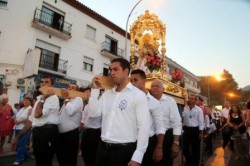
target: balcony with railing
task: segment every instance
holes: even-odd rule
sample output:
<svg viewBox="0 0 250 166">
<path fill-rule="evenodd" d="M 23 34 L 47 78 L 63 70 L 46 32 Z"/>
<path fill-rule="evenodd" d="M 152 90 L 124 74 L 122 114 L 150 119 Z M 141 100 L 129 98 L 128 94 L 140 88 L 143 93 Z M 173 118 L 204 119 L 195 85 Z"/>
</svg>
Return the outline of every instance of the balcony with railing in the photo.
<svg viewBox="0 0 250 166">
<path fill-rule="evenodd" d="M 67 73 L 67 69 L 68 61 L 60 59 L 58 59 L 53 56 L 43 54 L 40 59 L 39 66 L 39 70 L 40 70 L 52 73 L 61 75 L 65 76 Z"/>
<path fill-rule="evenodd" d="M 63 39 L 67 40 L 71 38 L 71 34 L 72 24 L 68 23 L 65 21 L 64 20 L 64 16 L 59 15 L 52 12 L 52 13 L 47 12 L 40 9 L 36 8 L 34 15 L 32 26 L 39 29 L 54 35 Z"/>
<path fill-rule="evenodd" d="M 102 47 L 101 54 L 111 59 L 118 58 L 124 58 L 124 50 L 117 47 L 112 46 L 111 44 L 107 42 L 103 42 L 102 45 Z"/>
</svg>

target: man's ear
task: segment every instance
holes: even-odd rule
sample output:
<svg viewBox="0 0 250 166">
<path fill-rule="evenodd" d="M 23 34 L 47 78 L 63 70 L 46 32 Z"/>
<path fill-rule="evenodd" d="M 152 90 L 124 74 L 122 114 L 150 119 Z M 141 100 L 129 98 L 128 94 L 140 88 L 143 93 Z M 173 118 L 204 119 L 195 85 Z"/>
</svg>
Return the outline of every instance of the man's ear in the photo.
<svg viewBox="0 0 250 166">
<path fill-rule="evenodd" d="M 129 73 L 129 69 L 127 68 L 123 70 L 127 72 L 127 75 L 131 74 Z"/>
</svg>

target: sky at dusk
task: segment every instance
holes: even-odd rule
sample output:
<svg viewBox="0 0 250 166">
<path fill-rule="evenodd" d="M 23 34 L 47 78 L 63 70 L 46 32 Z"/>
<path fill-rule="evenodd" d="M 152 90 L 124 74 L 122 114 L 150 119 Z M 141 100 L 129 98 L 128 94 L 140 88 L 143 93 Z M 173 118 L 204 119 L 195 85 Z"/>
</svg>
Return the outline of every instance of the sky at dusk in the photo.
<svg viewBox="0 0 250 166">
<path fill-rule="evenodd" d="M 216 73 L 222 73 L 224 69 L 228 70 L 234 77 L 240 88 L 250 85 L 250 0 L 142 0 L 138 6 L 134 10 L 129 19 L 129 27 L 136 20 L 139 15 L 144 14 L 147 9 L 152 13 L 156 14 L 161 21 L 166 25 L 167 29 L 166 40 L 167 56 L 194 74 L 198 76 L 214 75 Z M 82 3 L 125 30 L 128 16 L 133 7 L 140 0 L 78 0 Z"/>
</svg>

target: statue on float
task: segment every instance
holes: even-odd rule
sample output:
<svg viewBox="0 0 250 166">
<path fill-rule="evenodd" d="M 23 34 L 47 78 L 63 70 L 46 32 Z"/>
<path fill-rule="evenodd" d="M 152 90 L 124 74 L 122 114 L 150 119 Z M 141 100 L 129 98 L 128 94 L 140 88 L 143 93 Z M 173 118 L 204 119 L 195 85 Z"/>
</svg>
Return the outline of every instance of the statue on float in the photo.
<svg viewBox="0 0 250 166">
<path fill-rule="evenodd" d="M 130 29 L 131 45 L 131 65 L 132 69 L 142 69 L 147 75 L 147 77 L 151 77 L 166 78 L 166 61 L 165 54 L 166 50 L 165 45 L 165 36 L 166 28 L 164 24 L 160 21 L 156 15 L 150 14 L 148 10 L 146 10 L 145 14 L 138 17 L 138 18 L 133 24 Z M 136 50 L 135 51 L 135 47 L 136 43 L 140 49 Z M 161 45 L 161 50 L 160 48 Z"/>
<path fill-rule="evenodd" d="M 130 30 L 130 41 L 131 46 L 130 53 L 131 51 L 130 62 L 132 70 L 139 69 L 143 70 L 146 74 L 147 78 L 146 87 L 149 88 L 151 83 L 154 79 L 159 79 L 163 82 L 164 88 L 164 92 L 180 98 L 184 98 L 186 94 L 186 89 L 179 85 L 168 80 L 167 73 L 167 59 L 165 54 L 166 52 L 165 40 L 166 36 L 166 26 L 158 18 L 155 14 L 150 14 L 147 9 L 144 14 L 140 15 L 135 22 L 131 25 Z"/>
</svg>

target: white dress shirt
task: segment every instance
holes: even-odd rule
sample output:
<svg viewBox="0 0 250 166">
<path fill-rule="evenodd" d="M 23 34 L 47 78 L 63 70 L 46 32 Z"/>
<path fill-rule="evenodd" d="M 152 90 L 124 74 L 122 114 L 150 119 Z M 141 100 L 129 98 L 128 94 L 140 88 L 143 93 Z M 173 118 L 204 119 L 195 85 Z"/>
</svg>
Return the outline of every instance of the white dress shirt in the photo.
<svg viewBox="0 0 250 166">
<path fill-rule="evenodd" d="M 161 134 L 165 134 L 165 130 L 163 118 L 163 112 L 161 108 L 160 102 L 155 98 L 148 92 L 147 95 L 148 102 L 149 106 L 150 116 L 150 132 L 149 130 L 150 137 L 151 137 L 156 134 L 156 135 Z"/>
<path fill-rule="evenodd" d="M 181 117 L 178 109 L 176 101 L 171 97 L 168 96 L 164 94 L 162 94 L 162 96 L 160 100 L 159 99 L 163 113 L 163 117 L 165 130 L 166 131 L 171 128 L 173 128 L 173 135 L 181 135 L 182 127 Z"/>
<path fill-rule="evenodd" d="M 83 102 L 80 96 L 70 100 L 66 105 L 64 103 L 59 113 L 60 124 L 58 124 L 59 133 L 64 133 L 75 129 L 79 127 L 81 120 L 82 113 L 83 107 Z"/>
<path fill-rule="evenodd" d="M 227 119 L 229 112 L 230 109 L 225 108 L 221 110 L 221 116 L 222 116 Z"/>
<path fill-rule="evenodd" d="M 25 120 L 27 120 L 29 116 L 28 113 L 29 115 L 29 110 L 33 108 L 30 106 L 26 107 L 25 109 L 25 107 L 21 108 L 16 115 L 16 121 L 19 122 Z M 20 124 L 17 125 L 17 123 L 14 127 L 14 129 L 20 130 L 24 127 L 24 123 L 20 123 Z"/>
<path fill-rule="evenodd" d="M 89 117 L 89 105 L 87 104 L 84 109 L 83 113 L 82 114 L 82 118 L 81 122 L 84 124 L 84 128 L 86 129 L 89 128 L 93 129 L 97 129 L 101 128 L 101 116 L 97 117 Z"/>
<path fill-rule="evenodd" d="M 204 128 L 206 129 L 210 128 L 210 120 L 209 116 L 205 114 L 205 116 L 204 123 L 205 121 L 204 126 L 205 124 Z"/>
<path fill-rule="evenodd" d="M 209 134 L 214 132 L 215 130 L 216 132 L 216 128 L 217 129 L 215 124 L 213 123 L 210 124 Z"/>
<path fill-rule="evenodd" d="M 31 117 L 30 115 L 29 119 L 32 123 L 32 127 L 38 127 L 42 126 L 46 124 L 58 124 L 60 123 L 59 118 L 58 112 L 60 108 L 59 104 L 59 100 L 57 96 L 55 95 L 53 95 L 47 98 L 44 103 L 42 113 L 43 113 L 42 117 L 38 118 L 36 118 L 34 117 L 36 108 L 38 103 L 40 100 L 42 95 L 41 95 L 37 97 L 37 100 L 32 110 Z"/>
<path fill-rule="evenodd" d="M 124 143 L 137 142 L 136 150 L 133 155 L 131 160 L 141 163 L 144 154 L 146 150 L 148 144 L 149 132 L 149 111 L 147 101 L 146 95 L 142 91 L 135 87 L 129 82 L 124 89 L 120 92 L 116 92 L 115 87 L 111 90 L 105 91 L 98 101 L 99 89 L 91 89 L 91 96 L 89 100 L 89 117 L 95 117 L 102 116 L 102 129 L 101 138 L 104 142 L 115 143 Z"/>
<path fill-rule="evenodd" d="M 190 107 L 188 110 L 183 111 L 182 115 L 183 119 L 183 126 L 190 127 L 199 127 L 199 130 L 203 130 L 204 128 L 204 119 L 203 112 L 201 108 L 195 105 L 190 111 Z"/>
</svg>

